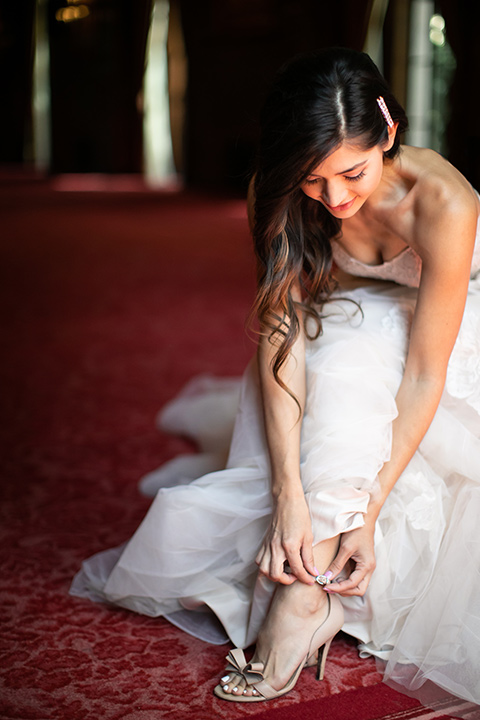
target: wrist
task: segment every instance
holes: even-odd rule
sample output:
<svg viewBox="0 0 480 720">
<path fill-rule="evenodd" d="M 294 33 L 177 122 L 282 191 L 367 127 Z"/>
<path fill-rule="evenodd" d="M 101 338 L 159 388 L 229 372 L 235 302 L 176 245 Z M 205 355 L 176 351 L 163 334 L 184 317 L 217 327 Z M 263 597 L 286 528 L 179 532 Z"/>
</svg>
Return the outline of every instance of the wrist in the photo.
<svg viewBox="0 0 480 720">
<path fill-rule="evenodd" d="M 376 481 L 370 491 L 370 496 L 365 516 L 374 523 L 375 523 L 388 496 L 388 488 L 394 485 L 390 477 L 384 475 L 387 468 L 387 463 L 382 469 L 378 475 Z"/>
<path fill-rule="evenodd" d="M 275 503 L 287 503 L 304 496 L 304 493 L 300 477 L 292 477 L 291 475 L 284 479 L 278 479 L 274 482 L 272 481 L 272 497 Z"/>
<path fill-rule="evenodd" d="M 365 524 L 370 523 L 375 525 L 377 519 L 380 513 L 383 503 L 377 499 L 373 499 L 369 502 L 365 516 Z"/>
</svg>

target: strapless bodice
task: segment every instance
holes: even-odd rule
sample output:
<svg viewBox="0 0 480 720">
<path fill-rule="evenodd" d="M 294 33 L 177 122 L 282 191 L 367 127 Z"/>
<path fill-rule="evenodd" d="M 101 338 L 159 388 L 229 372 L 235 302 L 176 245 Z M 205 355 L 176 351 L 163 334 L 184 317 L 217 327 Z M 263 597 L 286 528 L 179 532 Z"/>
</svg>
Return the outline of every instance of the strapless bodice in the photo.
<svg viewBox="0 0 480 720">
<path fill-rule="evenodd" d="M 332 249 L 334 261 L 339 268 L 351 275 L 362 277 L 391 281 L 410 287 L 419 287 L 422 265 L 421 258 L 411 247 L 407 247 L 390 260 L 377 265 L 369 265 L 354 258 L 336 241 L 332 241 Z M 476 242 L 472 261 L 471 278 L 480 272 L 480 220 L 477 224 Z"/>
<path fill-rule="evenodd" d="M 418 287 L 420 280 L 422 261 L 416 252 L 412 248 L 407 247 L 393 258 L 390 260 L 377 265 L 370 265 L 362 262 L 352 257 L 338 242 L 332 241 L 332 248 L 334 261 L 339 268 L 351 275 L 384 280 L 393 281 L 406 286 L 413 287 Z"/>
</svg>

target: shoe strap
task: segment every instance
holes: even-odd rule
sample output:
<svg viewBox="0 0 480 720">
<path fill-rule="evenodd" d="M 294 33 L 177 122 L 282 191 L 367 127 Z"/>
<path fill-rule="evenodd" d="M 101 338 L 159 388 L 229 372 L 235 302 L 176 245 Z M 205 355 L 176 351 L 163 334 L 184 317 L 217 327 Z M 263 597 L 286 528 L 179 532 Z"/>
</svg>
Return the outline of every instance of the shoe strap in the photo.
<svg viewBox="0 0 480 720">
<path fill-rule="evenodd" d="M 252 687 L 261 695 L 266 699 L 272 699 L 278 696 L 278 691 L 271 687 L 264 679 L 264 664 L 260 662 L 255 662 L 253 663 L 249 663 L 245 668 L 243 674 L 249 686 Z"/>
<path fill-rule="evenodd" d="M 279 696 L 279 692 L 273 688 L 264 680 L 259 681 L 251 684 L 251 688 L 252 687 L 261 695 L 266 699 L 271 699 L 275 698 Z"/>
<path fill-rule="evenodd" d="M 245 671 L 252 674 L 258 675 L 260 679 L 264 680 L 264 663 L 260 662 L 250 662 L 245 667 Z"/>
<path fill-rule="evenodd" d="M 247 662 L 243 651 L 239 648 L 231 649 L 226 657 L 227 665 L 226 670 L 236 672 L 243 675 L 244 670 L 247 665 Z"/>
</svg>

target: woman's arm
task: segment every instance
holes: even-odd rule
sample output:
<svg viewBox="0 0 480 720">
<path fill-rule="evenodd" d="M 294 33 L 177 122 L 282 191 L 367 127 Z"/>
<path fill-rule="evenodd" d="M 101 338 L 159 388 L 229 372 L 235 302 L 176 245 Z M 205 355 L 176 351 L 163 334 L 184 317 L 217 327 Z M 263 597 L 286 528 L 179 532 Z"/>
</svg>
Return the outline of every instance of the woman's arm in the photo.
<svg viewBox="0 0 480 720">
<path fill-rule="evenodd" d="M 277 383 L 273 375 L 272 362 L 277 351 L 279 338 L 261 335 L 257 355 L 264 416 L 265 429 L 271 469 L 271 485 L 273 508 L 271 524 L 256 559 L 260 571 L 272 580 L 291 585 L 296 579 L 308 584 L 313 582 L 312 575 L 319 574 L 314 567 L 312 542 L 313 538 L 310 516 L 300 479 L 300 442 L 301 424 L 305 401 L 305 340 L 302 325 L 299 334 L 280 372 L 281 379 L 297 399 L 298 403 Z M 254 176 L 250 181 L 247 199 L 247 209 L 250 228 L 253 233 L 255 223 L 254 212 L 255 205 Z M 302 298 L 298 285 L 292 292 L 293 300 L 298 301 Z M 285 572 L 285 563 L 289 565 L 290 573 Z"/>
<path fill-rule="evenodd" d="M 477 216 L 477 206 L 468 194 L 463 194 L 457 201 L 443 196 L 434 206 L 424 208 L 415 218 L 415 235 L 419 240 L 414 244 L 422 259 L 422 275 L 411 333 L 404 374 L 396 399 L 398 415 L 393 424 L 391 457 L 379 473 L 377 492 L 372 495 L 365 518 L 365 526 L 342 536 L 340 549 L 330 569 L 336 577 L 350 558 L 356 562 L 355 570 L 346 581 L 330 586 L 329 590 L 347 595 L 363 595 L 375 566 L 373 550 L 373 534 L 376 520 L 386 498 L 418 447 L 433 419 L 443 391 L 449 359 L 462 321 L 470 273 L 471 261 L 475 239 Z"/>
<path fill-rule="evenodd" d="M 302 329 L 280 372 L 281 379 L 297 399 L 299 404 L 275 381 L 272 370 L 272 361 L 278 346 L 267 337 L 262 336 L 257 353 L 263 405 L 266 437 L 270 460 L 273 512 L 271 524 L 257 558 L 260 571 L 273 580 L 289 585 L 297 579 L 308 584 L 313 584 L 313 575 L 319 574 L 314 567 L 311 520 L 300 477 L 300 443 L 301 423 L 305 400 L 305 341 Z M 285 573 L 285 561 L 289 566 L 291 573 Z M 300 297 L 298 289 L 295 294 L 297 301 Z"/>
</svg>

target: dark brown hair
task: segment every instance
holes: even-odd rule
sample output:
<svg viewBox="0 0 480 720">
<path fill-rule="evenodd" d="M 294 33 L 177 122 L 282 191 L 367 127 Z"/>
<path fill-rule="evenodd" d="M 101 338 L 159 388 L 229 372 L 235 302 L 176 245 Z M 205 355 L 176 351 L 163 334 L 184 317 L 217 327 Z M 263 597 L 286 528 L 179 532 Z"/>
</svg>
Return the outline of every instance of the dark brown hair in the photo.
<svg viewBox="0 0 480 720">
<path fill-rule="evenodd" d="M 271 365 L 276 381 L 293 397 L 278 375 L 300 331 L 299 308 L 306 319 L 314 319 L 313 333 L 305 331 L 310 338 L 318 337 L 322 329 L 321 307 L 328 299 L 333 288 L 331 239 L 339 234 L 342 222 L 332 216 L 321 203 L 307 197 L 300 188 L 311 172 L 345 140 L 353 140 L 366 150 L 388 141 L 387 124 L 377 104 L 377 98 L 382 95 L 394 121 L 399 123 L 393 147 L 384 155 L 392 159 L 399 150 L 399 134 L 408 127 L 405 112 L 390 91 L 386 82 L 369 56 L 364 53 L 344 48 L 333 48 L 296 58 L 280 70 L 267 98 L 261 116 L 261 133 L 254 184 L 255 200 L 252 234 L 257 262 L 257 293 L 252 312 L 259 320 L 262 333 L 279 346 Z M 293 301 L 292 290 L 299 281 L 302 293 L 302 302 Z"/>
</svg>

